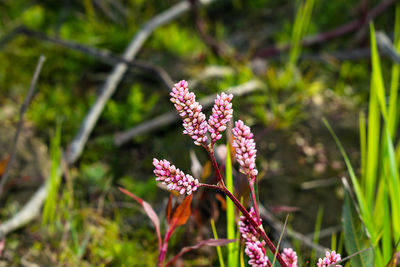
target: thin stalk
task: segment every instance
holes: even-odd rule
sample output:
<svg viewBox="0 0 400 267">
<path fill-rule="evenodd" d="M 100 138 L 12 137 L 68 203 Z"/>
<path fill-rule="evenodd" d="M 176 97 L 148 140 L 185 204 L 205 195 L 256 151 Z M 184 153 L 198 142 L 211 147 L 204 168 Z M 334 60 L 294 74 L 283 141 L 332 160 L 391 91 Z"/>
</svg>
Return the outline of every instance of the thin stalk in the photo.
<svg viewBox="0 0 400 267">
<path fill-rule="evenodd" d="M 253 203 L 253 204 L 255 211 L 257 220 L 260 226 L 261 224 L 261 220 L 256 197 L 254 187 L 255 177 L 251 177 L 253 178 L 249 179 L 249 184 L 251 196 Z"/>
<path fill-rule="evenodd" d="M 273 254 L 277 253 L 277 259 L 279 263 L 280 263 L 282 267 L 287 267 L 287 265 L 280 254 L 272 242 L 266 234 L 261 224 L 257 223 L 252 217 L 246 209 L 234 195 L 227 189 L 225 185 L 217 164 L 215 158 L 214 154 L 211 148 L 207 146 L 204 146 L 209 154 L 211 161 L 216 173 L 218 181 L 218 185 L 212 185 L 200 184 L 200 186 L 204 186 L 210 188 L 217 189 L 221 191 L 232 200 L 235 205 L 242 213 L 257 232 L 266 242 L 267 245 Z"/>
<path fill-rule="evenodd" d="M 231 199 L 235 206 L 239 209 L 249 222 L 256 230 L 259 235 L 265 240 L 268 247 L 271 251 L 271 252 L 275 254 L 277 250 L 272 242 L 268 237 L 263 229 L 262 225 L 257 225 L 259 224 L 255 221 L 244 207 L 229 190 L 228 191 L 226 187 L 223 187 L 215 185 L 201 183 L 200 182 L 199 187 L 203 187 L 218 190 L 222 192 Z M 277 259 L 279 263 L 280 263 L 282 267 L 287 267 L 286 263 L 283 260 L 283 259 L 278 251 L 277 255 Z"/>
<path fill-rule="evenodd" d="M 165 258 L 168 246 L 168 242 L 172 234 L 173 230 L 174 229 L 169 229 L 165 235 L 162 247 L 159 254 L 158 263 L 158 267 L 163 267 L 163 263 Z"/>
</svg>

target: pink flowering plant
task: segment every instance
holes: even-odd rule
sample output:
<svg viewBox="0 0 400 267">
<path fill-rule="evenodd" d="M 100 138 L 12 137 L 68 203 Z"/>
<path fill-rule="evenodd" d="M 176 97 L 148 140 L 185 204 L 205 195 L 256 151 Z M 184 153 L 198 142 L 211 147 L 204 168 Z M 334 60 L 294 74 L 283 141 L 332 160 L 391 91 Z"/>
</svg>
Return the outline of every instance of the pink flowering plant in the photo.
<svg viewBox="0 0 400 267">
<path fill-rule="evenodd" d="M 196 95 L 189 90 L 187 81 L 182 80 L 174 85 L 170 94 L 170 98 L 183 122 L 184 129 L 183 134 L 190 136 L 193 140 L 195 145 L 203 147 L 207 151 L 217 178 L 217 184 L 209 184 L 201 183 L 191 175 L 185 173 L 165 159 L 153 159 L 154 171 L 157 180 L 165 185 L 168 190 L 174 190 L 187 197 L 174 213 L 190 209 L 190 201 L 193 193 L 202 187 L 207 189 L 218 190 L 225 194 L 234 204 L 242 214 L 238 223 L 240 234 L 245 243 L 245 252 L 249 258 L 248 263 L 252 266 L 272 266 L 271 262 L 267 255 L 267 250 L 276 255 L 276 259 L 282 267 L 297 267 L 297 253 L 291 248 L 284 248 L 281 254 L 264 230 L 256 199 L 254 188 L 258 173 L 256 166 L 256 146 L 251 129 L 240 120 L 236 121 L 232 130 L 234 139 L 232 145 L 235 149 L 236 159 L 239 165 L 239 171 L 245 175 L 248 181 L 252 205 L 248 211 L 233 194 L 227 188 L 218 166 L 214 153 L 214 146 L 222 137 L 223 132 L 227 129 L 227 125 L 233 115 L 232 103 L 233 95 L 222 93 L 216 97 L 211 116 L 207 120 L 205 115 L 202 111 L 202 107 L 196 100 Z M 141 203 L 156 227 L 159 240 L 159 246 L 160 252 L 158 260 L 158 266 L 167 266 L 172 264 L 172 260 L 164 264 L 169 238 L 175 228 L 185 222 L 190 212 L 186 212 L 183 221 L 181 215 L 175 216 L 175 221 L 181 221 L 181 224 L 171 224 L 171 219 L 168 214 L 169 228 L 163 241 L 161 241 L 158 219 L 152 209 Z M 325 258 L 318 260 L 318 267 L 333 266 L 339 267 L 340 255 L 333 251 L 326 253 Z M 203 245 L 224 245 L 233 241 L 229 240 L 222 240 L 218 244 L 211 241 L 203 242 Z M 119 189 L 137 200 L 135 196 L 123 189 Z M 181 255 L 177 254 L 173 259 Z"/>
</svg>

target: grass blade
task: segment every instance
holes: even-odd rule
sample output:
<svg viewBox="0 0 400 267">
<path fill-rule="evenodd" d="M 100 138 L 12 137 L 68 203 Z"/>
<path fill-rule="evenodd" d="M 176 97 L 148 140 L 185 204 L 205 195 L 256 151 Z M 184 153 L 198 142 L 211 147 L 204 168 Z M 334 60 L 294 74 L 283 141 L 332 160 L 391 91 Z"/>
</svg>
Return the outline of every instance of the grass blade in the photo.
<svg viewBox="0 0 400 267">
<path fill-rule="evenodd" d="M 219 261 L 221 267 L 225 267 L 224 260 L 222 254 L 222 252 L 221 247 L 217 246 L 216 249 L 217 249 L 217 253 Z M 218 240 L 218 235 L 216 229 L 215 224 L 213 219 L 211 219 L 211 224 L 212 230 L 214 237 L 214 239 Z"/>
<path fill-rule="evenodd" d="M 226 205 L 227 230 L 227 239 L 235 239 L 235 221 L 234 204 L 227 196 Z M 229 191 L 233 193 L 233 184 L 232 165 L 230 153 L 230 145 L 228 141 L 227 146 L 226 159 L 226 186 Z M 228 266 L 236 267 L 238 263 L 238 251 L 234 242 L 227 245 L 228 251 Z"/>
</svg>

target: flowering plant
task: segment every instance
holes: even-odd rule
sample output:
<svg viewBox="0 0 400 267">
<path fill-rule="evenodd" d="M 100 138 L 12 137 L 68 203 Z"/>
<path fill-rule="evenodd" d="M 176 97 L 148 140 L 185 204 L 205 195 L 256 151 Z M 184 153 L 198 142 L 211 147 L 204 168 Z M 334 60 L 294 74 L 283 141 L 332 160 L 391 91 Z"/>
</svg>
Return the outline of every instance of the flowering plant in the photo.
<svg viewBox="0 0 400 267">
<path fill-rule="evenodd" d="M 183 121 L 184 134 L 189 135 L 194 141 L 195 145 L 203 147 L 209 155 L 217 178 L 217 184 L 207 184 L 201 183 L 191 175 L 185 173 L 165 159 L 153 159 L 154 171 L 156 180 L 166 185 L 168 190 L 175 190 L 188 196 L 181 205 L 189 205 L 193 193 L 201 187 L 220 191 L 229 197 L 242 214 L 238 223 L 240 233 L 246 244 L 245 252 L 249 258 L 248 263 L 252 266 L 273 266 L 266 253 L 266 247 L 274 254 L 282 267 L 297 267 L 297 254 L 292 248 L 285 248 L 281 254 L 269 238 L 263 227 L 256 199 L 254 187 L 258 173 L 255 162 L 256 158 L 256 146 L 251 129 L 240 120 L 236 121 L 232 130 L 234 139 L 232 144 L 235 149 L 236 159 L 240 167 L 240 172 L 247 176 L 253 206 L 248 211 L 232 193 L 226 187 L 215 158 L 214 151 L 214 144 L 222 138 L 222 133 L 226 130 L 227 126 L 233 115 L 232 103 L 233 95 L 222 93 L 216 97 L 210 118 L 206 121 L 206 116 L 202 111 L 202 107 L 196 100 L 195 94 L 189 90 L 187 81 L 182 80 L 174 85 L 170 94 L 171 100 Z M 159 238 L 159 266 L 163 266 L 169 238 L 176 226 L 170 227 L 162 243 L 156 223 L 155 223 Z M 326 257 L 318 261 L 318 267 L 332 266 L 341 260 L 340 255 L 333 251 L 326 253 Z M 227 240 L 218 245 L 226 244 L 231 241 Z M 333 266 L 342 267 L 340 265 Z"/>
</svg>

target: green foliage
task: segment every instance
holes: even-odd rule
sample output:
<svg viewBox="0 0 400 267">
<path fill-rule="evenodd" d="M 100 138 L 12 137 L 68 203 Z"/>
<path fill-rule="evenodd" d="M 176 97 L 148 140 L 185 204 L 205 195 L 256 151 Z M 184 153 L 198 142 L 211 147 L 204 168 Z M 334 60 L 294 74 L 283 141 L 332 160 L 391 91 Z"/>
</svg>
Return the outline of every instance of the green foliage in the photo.
<svg viewBox="0 0 400 267">
<path fill-rule="evenodd" d="M 217 246 L 216 248 L 218 256 L 219 264 L 220 262 L 220 267 L 225 267 L 224 260 L 223 255 L 222 257 L 222 252 L 221 247 Z M 215 220 L 211 219 L 211 225 L 214 238 L 215 239 L 217 240 L 218 238 L 218 236 L 214 221 Z"/>
<path fill-rule="evenodd" d="M 48 192 L 44 207 L 42 218 L 42 224 L 50 226 L 55 222 L 56 210 L 58 201 L 58 193 L 60 185 L 61 179 L 61 172 L 60 168 L 61 156 L 61 150 L 60 146 L 61 138 L 61 124 L 57 123 L 55 134 L 51 140 L 50 147 L 50 176 L 47 183 L 47 188 Z"/>
<path fill-rule="evenodd" d="M 364 114 L 360 115 L 361 165 L 361 176 L 359 180 L 343 148 L 331 128 L 327 125 L 340 149 L 347 165 L 359 208 L 362 221 L 369 235 L 369 241 L 374 249 L 374 260 L 375 266 L 385 266 L 393 258 L 393 252 L 398 249 L 393 247 L 400 237 L 400 193 L 399 170 L 398 163 L 395 157 L 395 148 L 399 148 L 400 144 L 395 145 L 394 134 L 390 127 L 397 127 L 399 112 L 392 105 L 397 102 L 397 94 L 390 90 L 389 100 L 394 97 L 396 101 L 390 100 L 388 110 L 386 105 L 384 84 L 375 37 L 375 31 L 372 23 L 370 27 L 371 45 L 372 71 L 368 118 L 368 128 Z M 359 247 L 352 246 L 349 235 L 345 246 L 349 254 Z M 344 211 L 351 212 L 351 202 L 346 201 Z M 397 20 L 400 15 L 400 10 L 397 6 L 396 11 Z M 399 79 L 395 72 L 391 79 Z M 366 266 L 364 262 L 358 262 L 361 266 Z M 343 226 L 348 228 L 348 224 Z"/>
<path fill-rule="evenodd" d="M 205 47 L 203 43 L 199 38 L 197 34 L 190 29 L 185 28 L 173 23 L 163 27 L 163 29 L 155 32 L 151 39 L 151 44 L 156 47 L 177 56 L 185 57 L 192 56 L 205 51 Z"/>
<path fill-rule="evenodd" d="M 124 102 L 120 103 L 114 100 L 110 100 L 107 104 L 104 116 L 108 120 L 115 126 L 122 128 L 126 128 L 131 127 L 136 124 L 146 119 L 147 116 L 154 107 L 159 97 L 155 94 L 151 94 L 146 100 L 143 90 L 139 84 L 133 84 Z"/>
<path fill-rule="evenodd" d="M 343 221 L 344 240 L 346 248 L 347 253 L 351 255 L 365 249 L 370 248 L 370 249 L 360 254 L 356 255 L 350 259 L 352 266 L 373 266 L 374 260 L 374 256 L 372 248 L 366 232 L 359 217 L 359 215 L 346 187 L 345 200 L 343 207 L 342 215 Z"/>
</svg>

